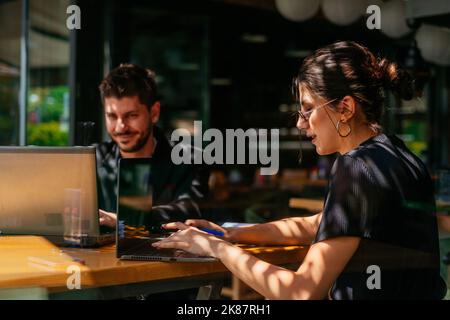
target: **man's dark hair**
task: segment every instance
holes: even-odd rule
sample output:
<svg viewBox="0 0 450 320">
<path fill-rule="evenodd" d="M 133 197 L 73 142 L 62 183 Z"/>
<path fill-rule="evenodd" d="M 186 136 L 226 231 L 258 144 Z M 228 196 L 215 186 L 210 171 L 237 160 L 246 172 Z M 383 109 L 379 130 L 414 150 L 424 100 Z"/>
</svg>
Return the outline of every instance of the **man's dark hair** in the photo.
<svg viewBox="0 0 450 320">
<path fill-rule="evenodd" d="M 101 83 L 99 87 L 102 101 L 104 103 L 105 98 L 113 97 L 118 99 L 126 97 L 138 96 L 140 103 L 144 104 L 150 109 L 158 99 L 157 89 L 155 79 L 155 74 L 152 70 L 143 68 L 133 64 L 122 64 L 110 72 Z"/>
</svg>

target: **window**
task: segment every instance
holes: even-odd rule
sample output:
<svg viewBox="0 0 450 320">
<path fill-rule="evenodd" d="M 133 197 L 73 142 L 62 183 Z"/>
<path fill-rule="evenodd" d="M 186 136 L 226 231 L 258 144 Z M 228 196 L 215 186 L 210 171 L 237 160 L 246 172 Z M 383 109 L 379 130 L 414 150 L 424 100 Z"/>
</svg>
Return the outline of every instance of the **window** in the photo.
<svg viewBox="0 0 450 320">
<path fill-rule="evenodd" d="M 20 47 L 21 25 L 20 19 L 22 8 L 22 1 L 17 0 L 3 3 L 0 4 L 0 145 L 17 145 L 19 133 L 18 127 L 19 120 L 19 99 L 20 77 Z"/>
<path fill-rule="evenodd" d="M 69 94 L 68 77 L 70 50 L 69 45 L 69 31 L 66 26 L 66 10 L 69 5 L 69 0 L 30 0 L 29 15 L 30 19 L 29 30 L 29 68 L 28 73 L 29 81 L 27 109 L 27 144 L 34 145 L 52 145 L 57 146 L 68 145 L 69 141 Z"/>
<path fill-rule="evenodd" d="M 182 15 L 170 12 L 146 10 L 134 8 L 131 12 L 132 16 L 130 35 L 130 62 L 155 70 L 159 93 L 161 97 L 162 109 L 160 122 L 162 127 L 169 133 L 176 128 L 182 127 L 193 132 L 193 120 L 203 120 L 204 129 L 208 127 L 209 113 L 209 98 L 207 81 L 208 77 L 207 18 L 200 16 Z"/>
<path fill-rule="evenodd" d="M 22 1 L 17 0 L 0 3 L 0 145 L 16 145 L 20 143 L 19 138 L 21 132 L 26 132 L 26 145 L 51 145 L 55 146 L 68 145 L 69 141 L 69 93 L 68 76 L 70 52 L 69 31 L 66 26 L 67 15 L 66 10 L 69 5 L 69 0 L 36 0 Z M 28 46 L 27 61 L 27 71 L 21 74 L 21 50 L 25 49 L 21 45 L 22 29 L 24 25 L 28 25 L 28 36 L 25 40 Z M 21 127 L 20 121 L 21 109 L 26 110 L 26 128 Z M 20 100 L 21 90 L 26 91 L 25 108 L 20 108 Z M 28 21 L 24 21 L 23 8 L 24 4 L 28 10 Z M 21 87 L 21 80 L 28 85 Z"/>
</svg>

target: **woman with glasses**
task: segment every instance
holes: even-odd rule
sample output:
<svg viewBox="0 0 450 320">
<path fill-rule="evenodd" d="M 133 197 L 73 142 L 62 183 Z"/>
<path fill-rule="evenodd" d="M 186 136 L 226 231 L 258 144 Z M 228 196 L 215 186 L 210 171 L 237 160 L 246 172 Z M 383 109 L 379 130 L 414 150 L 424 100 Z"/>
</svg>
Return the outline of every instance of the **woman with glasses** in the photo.
<svg viewBox="0 0 450 320">
<path fill-rule="evenodd" d="M 411 76 L 386 59 L 378 59 L 366 48 L 354 42 L 337 42 L 316 51 L 304 60 L 295 82 L 295 90 L 300 107 L 297 127 L 310 137 L 319 155 L 338 153 L 330 175 L 329 185 L 322 213 L 308 217 L 291 218 L 245 228 L 225 229 L 205 220 L 191 220 L 166 224 L 166 228 L 180 230 L 154 245 L 159 248 L 177 248 L 198 254 L 216 257 L 235 275 L 268 299 L 441 299 L 445 294 L 445 285 L 439 274 L 439 250 L 432 181 L 423 162 L 410 152 L 400 139 L 383 134 L 379 124 L 383 110 L 384 90 L 391 90 L 403 99 L 412 99 L 414 91 Z M 233 244 L 233 242 L 252 244 L 297 245 L 311 244 L 309 251 L 296 272 L 261 261 Z M 202 227 L 223 232 L 224 237 L 217 237 L 200 230 Z"/>
</svg>

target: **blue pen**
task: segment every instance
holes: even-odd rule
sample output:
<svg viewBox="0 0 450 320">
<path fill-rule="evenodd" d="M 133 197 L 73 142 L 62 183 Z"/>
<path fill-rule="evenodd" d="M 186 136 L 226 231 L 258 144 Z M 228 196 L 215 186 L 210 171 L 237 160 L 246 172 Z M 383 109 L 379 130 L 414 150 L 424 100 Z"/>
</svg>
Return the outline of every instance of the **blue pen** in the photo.
<svg viewBox="0 0 450 320">
<path fill-rule="evenodd" d="M 198 228 L 201 230 L 216 236 L 220 236 L 222 237 L 224 236 L 224 232 L 219 231 L 211 229 L 205 228 Z"/>
</svg>

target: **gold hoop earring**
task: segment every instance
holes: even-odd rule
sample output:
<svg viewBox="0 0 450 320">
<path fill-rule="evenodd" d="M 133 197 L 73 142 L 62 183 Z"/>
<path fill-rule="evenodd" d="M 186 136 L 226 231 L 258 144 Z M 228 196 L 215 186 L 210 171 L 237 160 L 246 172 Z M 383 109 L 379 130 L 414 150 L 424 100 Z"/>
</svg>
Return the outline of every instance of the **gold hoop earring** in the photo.
<svg viewBox="0 0 450 320">
<path fill-rule="evenodd" d="M 337 131 L 341 138 L 342 137 L 346 137 L 350 135 L 352 131 L 352 130 L 349 124 L 341 121 L 340 119 L 337 123 L 336 127 Z M 347 125 L 349 129 L 346 135 L 344 135 L 340 132 L 340 128 L 341 124 L 343 124 Z"/>
</svg>

